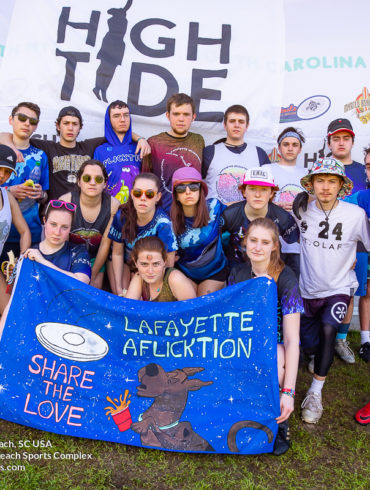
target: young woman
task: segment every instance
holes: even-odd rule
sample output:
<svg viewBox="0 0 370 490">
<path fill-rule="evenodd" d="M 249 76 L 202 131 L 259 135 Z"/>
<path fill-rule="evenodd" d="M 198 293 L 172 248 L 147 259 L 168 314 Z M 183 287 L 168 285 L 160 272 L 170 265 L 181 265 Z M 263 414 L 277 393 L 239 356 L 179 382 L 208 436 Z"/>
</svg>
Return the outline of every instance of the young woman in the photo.
<svg viewBox="0 0 370 490">
<path fill-rule="evenodd" d="M 137 271 L 130 283 L 126 296 L 126 298 L 135 299 L 140 299 L 159 302 L 170 302 L 195 298 L 196 294 L 195 290 L 190 280 L 179 271 L 171 267 L 166 268 L 167 253 L 163 243 L 157 236 L 147 236 L 136 241 L 131 254 L 131 259 Z"/>
<path fill-rule="evenodd" d="M 46 209 L 44 220 L 44 231 L 45 237 L 40 243 L 38 249 L 28 249 L 25 253 L 25 257 L 64 273 L 69 276 L 88 284 L 90 280 L 91 271 L 90 260 L 87 250 L 83 245 L 76 245 L 72 244 L 68 241 L 74 213 L 76 209 L 76 205 L 72 203 L 59 200 L 51 200 Z"/>
<path fill-rule="evenodd" d="M 206 200 L 208 189 L 199 172 L 194 167 L 184 167 L 175 171 L 172 178 L 173 198 L 171 209 L 171 219 L 178 242 L 178 251 L 179 259 L 175 265 L 195 283 L 198 297 L 223 288 L 229 272 L 226 258 L 223 252 L 220 231 L 220 223 L 221 215 L 226 206 L 216 199 Z"/>
<path fill-rule="evenodd" d="M 279 429 L 274 448 L 274 453 L 280 455 L 287 451 L 290 445 L 287 420 L 294 409 L 295 388 L 299 356 L 299 337 L 300 315 L 303 311 L 303 303 L 299 291 L 298 282 L 294 273 L 280 258 L 279 243 L 279 231 L 274 222 L 268 218 L 258 218 L 251 222 L 246 232 L 245 241 L 245 248 L 249 261 L 235 266 L 232 270 L 229 279 L 229 285 L 257 277 L 265 276 L 273 278 L 277 284 L 278 294 L 278 368 L 279 384 L 282 390 L 280 400 L 281 415 L 277 419 Z"/>
<path fill-rule="evenodd" d="M 128 266 L 130 254 L 137 239 L 147 236 L 158 236 L 164 243 L 168 251 L 167 264 L 173 267 L 177 247 L 176 238 L 174 234 L 170 220 L 161 208 L 157 207 L 161 197 L 160 189 L 160 181 L 156 175 L 149 173 L 142 173 L 135 177 L 128 201 L 120 207 L 113 220 L 108 236 L 102 240 L 93 269 L 93 276 L 99 266 L 103 265 L 108 255 L 113 240 L 112 255 L 112 266 L 114 273 L 114 280 L 111 284 L 112 291 L 120 296 L 128 286 L 130 279 L 130 271 Z"/>
<path fill-rule="evenodd" d="M 62 195 L 59 199 L 76 204 L 76 209 L 69 237 L 69 241 L 76 244 L 85 244 L 93 266 L 103 236 L 107 236 L 114 216 L 119 208 L 119 201 L 108 194 L 105 190 L 108 178 L 107 172 L 104 166 L 100 161 L 91 159 L 84 162 L 77 173 L 77 186 L 72 192 Z M 90 284 L 101 289 L 104 275 L 104 264 L 94 277 Z"/>
</svg>

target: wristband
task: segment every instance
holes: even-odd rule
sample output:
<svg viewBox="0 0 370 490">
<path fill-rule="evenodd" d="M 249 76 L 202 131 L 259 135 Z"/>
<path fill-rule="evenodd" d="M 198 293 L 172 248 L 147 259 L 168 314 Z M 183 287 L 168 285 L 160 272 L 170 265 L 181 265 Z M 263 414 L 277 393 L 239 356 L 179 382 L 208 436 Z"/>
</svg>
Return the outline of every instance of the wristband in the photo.
<svg viewBox="0 0 370 490">
<path fill-rule="evenodd" d="M 295 390 L 286 388 L 283 388 L 281 391 L 282 394 L 285 394 L 293 398 L 295 398 Z"/>
<path fill-rule="evenodd" d="M 138 138 L 136 143 L 137 143 L 142 139 L 146 139 L 144 137 L 140 137 Z"/>
</svg>

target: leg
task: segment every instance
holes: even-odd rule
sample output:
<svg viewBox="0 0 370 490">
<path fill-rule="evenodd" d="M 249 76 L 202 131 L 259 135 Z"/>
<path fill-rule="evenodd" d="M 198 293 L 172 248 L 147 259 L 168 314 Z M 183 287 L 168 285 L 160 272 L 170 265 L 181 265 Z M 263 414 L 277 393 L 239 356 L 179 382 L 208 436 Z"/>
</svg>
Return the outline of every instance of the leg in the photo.
<svg viewBox="0 0 370 490">
<path fill-rule="evenodd" d="M 282 344 L 278 344 L 277 347 L 277 353 L 278 369 L 278 373 L 279 385 L 282 389 L 285 373 L 285 352 L 284 345 Z"/>
<path fill-rule="evenodd" d="M 10 299 L 10 295 L 6 292 L 7 284 L 2 273 L 0 271 L 0 314 L 2 315 L 4 311 L 6 306 L 8 303 Z"/>
<path fill-rule="evenodd" d="M 108 260 L 110 259 L 108 258 L 106 263 L 107 271 L 108 278 L 112 293 L 116 295 L 117 293 L 117 292 L 114 275 L 113 271 L 112 260 Z"/>
<path fill-rule="evenodd" d="M 370 278 L 367 281 L 367 289 L 366 296 L 360 297 L 359 306 L 359 311 L 361 334 L 361 345 L 359 353 L 360 357 L 366 362 L 370 362 Z"/>
<path fill-rule="evenodd" d="M 208 279 L 204 281 L 203 281 L 198 285 L 197 290 L 197 295 L 198 297 L 215 292 L 223 288 L 225 284 L 224 282 L 212 280 L 213 279 Z"/>
</svg>

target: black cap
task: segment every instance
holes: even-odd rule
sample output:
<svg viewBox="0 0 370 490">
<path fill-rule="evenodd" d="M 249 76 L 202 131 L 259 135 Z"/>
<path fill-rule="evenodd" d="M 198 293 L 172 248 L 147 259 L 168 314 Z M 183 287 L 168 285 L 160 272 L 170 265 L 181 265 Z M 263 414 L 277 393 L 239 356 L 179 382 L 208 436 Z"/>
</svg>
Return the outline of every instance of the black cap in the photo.
<svg viewBox="0 0 370 490">
<path fill-rule="evenodd" d="M 16 154 L 9 146 L 0 144 L 0 167 L 9 169 L 15 173 L 17 176 L 16 169 L 17 158 Z"/>
<path fill-rule="evenodd" d="M 327 136 L 329 137 L 336 133 L 341 131 L 345 131 L 349 132 L 352 136 L 355 136 L 351 122 L 347 119 L 338 119 L 334 120 L 329 124 L 327 132 Z"/>
<path fill-rule="evenodd" d="M 68 106 L 61 109 L 58 115 L 58 119 L 63 117 L 66 116 L 71 116 L 76 117 L 79 119 L 81 126 L 82 124 L 82 117 L 80 111 L 76 108 L 72 106 Z"/>
</svg>

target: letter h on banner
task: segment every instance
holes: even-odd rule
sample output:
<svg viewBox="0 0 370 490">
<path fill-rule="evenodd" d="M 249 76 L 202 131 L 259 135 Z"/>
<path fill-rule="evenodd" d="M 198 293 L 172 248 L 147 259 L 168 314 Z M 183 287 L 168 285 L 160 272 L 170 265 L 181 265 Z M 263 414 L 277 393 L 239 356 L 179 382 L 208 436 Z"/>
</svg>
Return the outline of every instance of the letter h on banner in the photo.
<svg viewBox="0 0 370 490">
<path fill-rule="evenodd" d="M 86 45 L 95 46 L 97 31 L 100 18 L 100 11 L 92 10 L 89 22 L 72 22 L 69 20 L 71 7 L 63 7 L 60 15 L 58 24 L 57 43 L 65 43 L 66 27 L 69 26 L 75 29 L 87 30 Z M 56 51 L 56 56 L 61 56 L 66 58 L 66 73 L 64 82 L 61 91 L 61 100 L 70 100 L 74 87 L 76 66 L 78 62 L 89 62 L 90 58 L 90 54 L 87 52 L 72 52 L 62 51 L 57 48 Z"/>
</svg>

